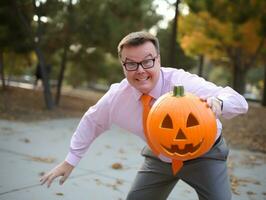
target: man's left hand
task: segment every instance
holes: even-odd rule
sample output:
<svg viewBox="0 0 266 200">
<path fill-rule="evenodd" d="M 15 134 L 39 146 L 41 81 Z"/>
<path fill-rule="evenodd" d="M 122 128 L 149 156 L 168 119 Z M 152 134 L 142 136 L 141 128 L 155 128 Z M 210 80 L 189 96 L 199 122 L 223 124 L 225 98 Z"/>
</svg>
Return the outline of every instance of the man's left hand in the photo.
<svg viewBox="0 0 266 200">
<path fill-rule="evenodd" d="M 222 107 L 223 101 L 215 97 L 208 97 L 206 101 L 208 105 L 214 113 L 216 116 L 217 117 L 221 115 L 222 113 Z"/>
</svg>

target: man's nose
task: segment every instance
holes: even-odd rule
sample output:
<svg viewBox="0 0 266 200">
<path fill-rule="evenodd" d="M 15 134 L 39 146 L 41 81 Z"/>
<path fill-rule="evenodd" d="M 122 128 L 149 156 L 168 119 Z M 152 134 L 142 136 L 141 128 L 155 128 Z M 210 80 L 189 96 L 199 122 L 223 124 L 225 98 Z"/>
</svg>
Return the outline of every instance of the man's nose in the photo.
<svg viewBox="0 0 266 200">
<path fill-rule="evenodd" d="M 145 72 L 145 70 L 141 64 L 139 62 L 138 65 L 137 71 L 138 73 L 143 72 Z"/>
</svg>

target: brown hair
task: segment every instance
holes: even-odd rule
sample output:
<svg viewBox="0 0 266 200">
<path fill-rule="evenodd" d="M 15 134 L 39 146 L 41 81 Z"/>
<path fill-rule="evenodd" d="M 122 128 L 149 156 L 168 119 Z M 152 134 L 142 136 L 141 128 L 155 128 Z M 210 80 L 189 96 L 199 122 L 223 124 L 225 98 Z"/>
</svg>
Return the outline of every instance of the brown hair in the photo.
<svg viewBox="0 0 266 200">
<path fill-rule="evenodd" d="M 122 39 L 118 45 L 117 50 L 118 48 L 118 54 L 119 58 L 121 58 L 121 54 L 123 47 L 128 46 L 137 46 L 143 44 L 148 41 L 152 42 L 155 47 L 156 50 L 159 55 L 159 43 L 158 38 L 157 38 L 151 34 L 145 31 L 140 31 L 138 32 L 133 32 L 127 35 Z"/>
</svg>

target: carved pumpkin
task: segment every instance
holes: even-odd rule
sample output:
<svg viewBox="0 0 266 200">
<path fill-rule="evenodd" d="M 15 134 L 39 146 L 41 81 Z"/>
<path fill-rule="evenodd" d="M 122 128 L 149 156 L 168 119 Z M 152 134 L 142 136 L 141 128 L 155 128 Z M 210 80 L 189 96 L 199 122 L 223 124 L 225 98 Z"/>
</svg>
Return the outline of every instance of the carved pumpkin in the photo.
<svg viewBox="0 0 266 200">
<path fill-rule="evenodd" d="M 214 143 L 217 129 L 216 120 L 214 114 L 204 101 L 193 95 L 188 93 L 184 94 L 184 86 L 175 86 L 174 91 L 161 96 L 153 105 L 149 113 L 147 121 L 147 133 L 149 142 L 152 144 L 154 152 L 159 152 L 163 155 L 175 161 L 173 165 L 177 165 L 176 161 L 183 161 L 196 158 L 207 152 L 211 148 Z"/>
</svg>

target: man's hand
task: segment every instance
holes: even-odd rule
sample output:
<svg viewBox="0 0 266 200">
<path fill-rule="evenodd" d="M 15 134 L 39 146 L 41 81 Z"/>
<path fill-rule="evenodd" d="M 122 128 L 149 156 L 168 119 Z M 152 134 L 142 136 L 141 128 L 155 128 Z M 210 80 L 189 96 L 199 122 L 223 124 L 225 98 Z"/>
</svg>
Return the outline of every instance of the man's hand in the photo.
<svg viewBox="0 0 266 200">
<path fill-rule="evenodd" d="M 206 101 L 208 105 L 214 113 L 216 116 L 217 117 L 221 115 L 222 113 L 222 111 L 223 101 L 215 97 L 208 97 Z"/>
<path fill-rule="evenodd" d="M 40 178 L 40 181 L 42 185 L 46 183 L 47 183 L 47 187 L 49 188 L 53 181 L 53 180 L 59 176 L 63 176 L 62 177 L 59 182 L 61 186 L 69 176 L 71 173 L 74 167 L 65 161 L 58 165 L 49 172 L 45 174 L 45 175 Z"/>
</svg>

